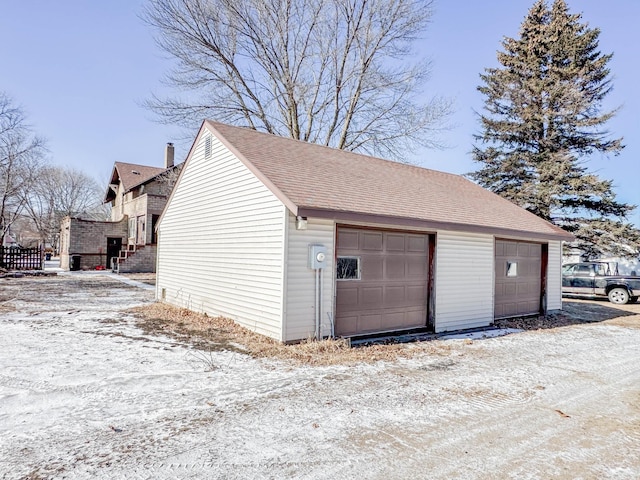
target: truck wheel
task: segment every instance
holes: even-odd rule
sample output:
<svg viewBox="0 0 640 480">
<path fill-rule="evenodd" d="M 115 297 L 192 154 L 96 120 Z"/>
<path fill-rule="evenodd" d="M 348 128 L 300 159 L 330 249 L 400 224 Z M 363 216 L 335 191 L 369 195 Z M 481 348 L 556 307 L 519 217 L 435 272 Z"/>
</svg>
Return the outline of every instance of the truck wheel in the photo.
<svg viewBox="0 0 640 480">
<path fill-rule="evenodd" d="M 623 288 L 613 288 L 608 294 L 609 302 L 617 304 L 627 304 L 630 298 L 627 290 Z"/>
</svg>

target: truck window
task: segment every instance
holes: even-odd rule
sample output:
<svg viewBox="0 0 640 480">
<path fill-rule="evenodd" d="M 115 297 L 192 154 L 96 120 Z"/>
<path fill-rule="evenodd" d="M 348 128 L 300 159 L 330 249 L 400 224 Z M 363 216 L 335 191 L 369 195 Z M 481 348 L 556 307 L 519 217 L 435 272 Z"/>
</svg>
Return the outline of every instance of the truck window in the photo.
<svg viewBox="0 0 640 480">
<path fill-rule="evenodd" d="M 594 272 L 593 265 L 578 265 L 574 271 L 574 275 L 581 276 L 590 276 L 594 275 Z"/>
<path fill-rule="evenodd" d="M 608 270 L 607 265 L 603 264 L 596 264 L 595 267 L 596 275 L 602 276 L 607 275 L 609 274 Z"/>
</svg>

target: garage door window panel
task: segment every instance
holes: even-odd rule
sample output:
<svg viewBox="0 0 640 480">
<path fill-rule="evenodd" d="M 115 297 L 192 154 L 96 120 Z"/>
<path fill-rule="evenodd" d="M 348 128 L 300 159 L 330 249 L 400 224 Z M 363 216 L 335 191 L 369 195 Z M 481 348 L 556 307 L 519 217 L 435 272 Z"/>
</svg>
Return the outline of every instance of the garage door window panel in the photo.
<svg viewBox="0 0 640 480">
<path fill-rule="evenodd" d="M 360 263 L 360 257 L 344 256 L 339 256 L 337 260 L 337 280 L 360 280 L 361 276 Z"/>
</svg>

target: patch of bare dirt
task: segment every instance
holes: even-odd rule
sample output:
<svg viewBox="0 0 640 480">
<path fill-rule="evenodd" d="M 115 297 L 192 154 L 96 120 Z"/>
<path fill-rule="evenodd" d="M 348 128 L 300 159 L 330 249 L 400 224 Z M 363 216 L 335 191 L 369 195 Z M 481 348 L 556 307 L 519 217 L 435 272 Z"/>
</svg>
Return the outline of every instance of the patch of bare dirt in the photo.
<svg viewBox="0 0 640 480">
<path fill-rule="evenodd" d="M 123 273 L 122 276 L 144 283 L 155 286 L 156 282 L 156 273 Z"/>
<path fill-rule="evenodd" d="M 633 312 L 621 306 L 612 307 L 612 304 L 599 301 L 583 300 L 564 300 L 562 311 L 544 316 L 532 317 L 527 317 L 496 320 L 495 325 L 502 328 L 515 328 L 527 330 L 533 330 L 554 328 L 572 325 L 609 321 L 613 319 L 620 319 L 627 316 L 634 316 Z"/>
<path fill-rule="evenodd" d="M 105 291 L 109 287 L 116 285 L 120 288 L 127 289 L 137 288 L 132 286 L 123 284 L 117 280 L 105 276 L 85 277 L 63 276 L 60 275 L 56 276 L 27 277 L 17 278 L 8 278 L 0 279 L 0 286 L 2 286 L 2 294 L 0 294 L 0 303 L 6 298 L 29 302 L 54 301 L 61 295 L 70 294 L 87 290 L 94 294 L 97 292 Z"/>
</svg>

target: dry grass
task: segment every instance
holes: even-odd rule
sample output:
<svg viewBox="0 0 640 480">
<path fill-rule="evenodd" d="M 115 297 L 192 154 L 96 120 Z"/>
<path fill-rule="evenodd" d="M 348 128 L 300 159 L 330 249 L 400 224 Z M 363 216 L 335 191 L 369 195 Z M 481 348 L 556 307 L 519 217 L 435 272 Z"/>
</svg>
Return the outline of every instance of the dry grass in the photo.
<svg viewBox="0 0 640 480">
<path fill-rule="evenodd" d="M 204 351 L 227 350 L 240 352 L 258 358 L 271 358 L 290 361 L 301 364 L 318 365 L 350 364 L 381 361 L 393 361 L 400 357 L 409 357 L 420 355 L 448 356 L 452 348 L 450 342 L 433 340 L 407 344 L 379 344 L 351 348 L 347 342 L 341 339 L 318 341 L 307 340 L 295 345 L 286 345 L 237 325 L 232 320 L 224 318 L 212 318 L 202 314 L 160 303 L 155 303 L 133 309 L 133 313 L 139 318 L 139 326 L 149 334 L 162 334 L 170 336 Z M 586 323 L 609 321 L 619 321 L 625 316 L 634 314 L 613 308 L 607 304 L 587 303 L 564 301 L 563 311 L 545 316 L 520 318 L 496 321 L 495 326 L 502 328 L 514 328 L 528 330 L 546 329 Z"/>
<path fill-rule="evenodd" d="M 296 363 L 314 365 L 354 364 L 363 362 L 392 361 L 400 357 L 408 357 L 423 353 L 446 354 L 451 350 L 445 342 L 435 341 L 412 344 L 375 345 L 356 348 L 351 348 L 347 342 L 341 339 L 317 341 L 310 340 L 291 345 L 286 345 L 251 331 L 238 325 L 231 320 L 220 317 L 216 318 L 161 303 L 155 303 L 131 309 L 139 320 L 138 324 L 146 333 L 167 335 L 190 344 L 201 350 L 228 350 L 240 352 L 258 358 L 271 358 L 292 361 Z"/>
<path fill-rule="evenodd" d="M 12 305 L 7 305 L 0 303 L 0 313 L 5 313 L 12 312 L 16 311 L 16 307 Z"/>
</svg>

